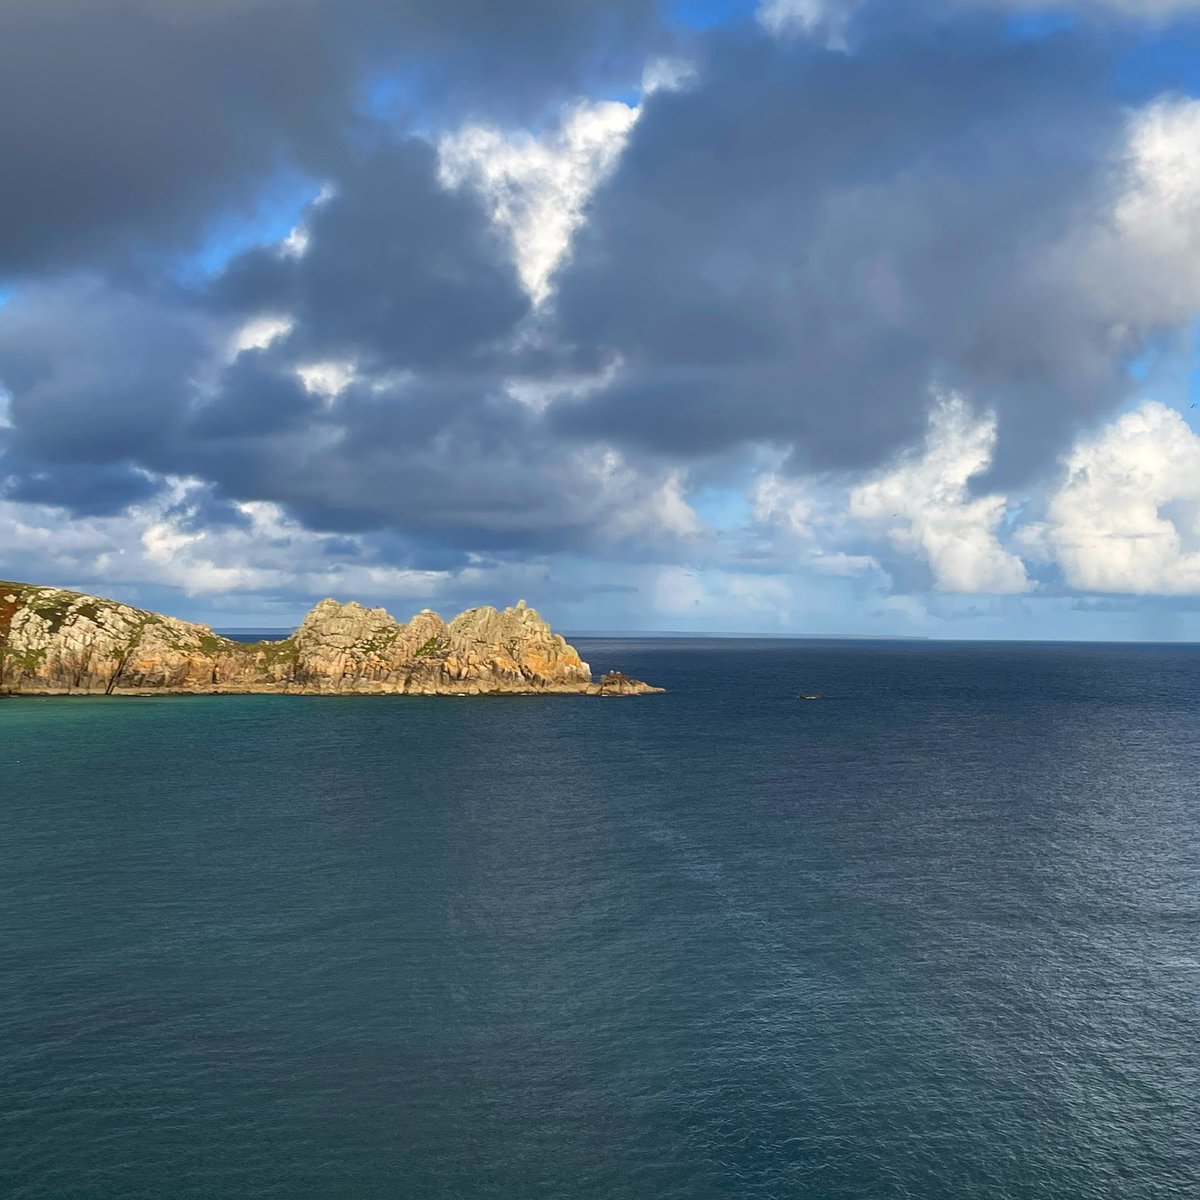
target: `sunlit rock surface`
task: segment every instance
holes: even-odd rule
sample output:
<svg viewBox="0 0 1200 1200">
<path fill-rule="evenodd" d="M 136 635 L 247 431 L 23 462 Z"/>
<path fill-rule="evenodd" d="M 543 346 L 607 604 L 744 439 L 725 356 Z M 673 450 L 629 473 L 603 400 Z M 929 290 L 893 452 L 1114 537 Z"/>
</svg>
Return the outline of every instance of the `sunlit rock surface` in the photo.
<svg viewBox="0 0 1200 1200">
<path fill-rule="evenodd" d="M 313 608 L 293 635 L 282 641 L 245 644 L 215 635 L 212 629 L 88 595 L 35 585 L 0 582 L 0 693 L 49 694 L 109 694 L 159 692 L 391 693 L 429 695 L 537 694 L 636 695 L 662 691 L 614 672 L 593 683 L 590 667 L 524 600 L 502 612 L 488 606 L 465 611 L 448 623 L 428 609 L 401 624 L 383 609 L 325 599 Z"/>
</svg>

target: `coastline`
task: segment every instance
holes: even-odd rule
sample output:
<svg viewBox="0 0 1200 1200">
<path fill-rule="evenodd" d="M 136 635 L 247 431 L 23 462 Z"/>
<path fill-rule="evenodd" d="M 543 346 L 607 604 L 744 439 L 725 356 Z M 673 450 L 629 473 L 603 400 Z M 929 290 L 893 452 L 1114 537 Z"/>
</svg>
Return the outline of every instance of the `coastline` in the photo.
<svg viewBox="0 0 1200 1200">
<path fill-rule="evenodd" d="M 407 622 L 399 622 L 384 609 L 326 599 L 315 606 L 291 635 L 280 640 L 247 643 L 220 636 L 210 628 L 99 597 L 44 586 L 0 581 L 0 693 L 44 696 L 181 694 L 282 695 L 580 695 L 591 696 L 653 694 L 663 690 L 613 670 L 597 680 L 575 649 L 523 600 L 501 611 L 489 606 L 465 610 L 448 622 L 427 608 Z"/>
<path fill-rule="evenodd" d="M 433 690 L 407 690 L 383 686 L 336 689 L 295 686 L 249 685 L 202 687 L 117 688 L 111 691 L 100 689 L 0 689 L 0 699 L 41 698 L 67 699 L 76 698 L 150 698 L 164 696 L 274 696 L 395 698 L 488 698 L 558 696 L 573 696 L 587 698 L 607 698 L 665 694 L 667 689 L 643 684 L 624 689 L 605 685 L 602 681 L 582 687 L 554 686 L 535 688 L 503 688 L 464 690 L 437 689 Z"/>
</svg>

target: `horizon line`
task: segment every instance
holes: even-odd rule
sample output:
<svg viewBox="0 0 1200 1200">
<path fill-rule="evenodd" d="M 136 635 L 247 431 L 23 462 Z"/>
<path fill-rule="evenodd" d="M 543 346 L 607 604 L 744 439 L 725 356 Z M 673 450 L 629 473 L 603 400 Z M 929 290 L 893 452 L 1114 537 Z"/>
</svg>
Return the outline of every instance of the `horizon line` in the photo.
<svg viewBox="0 0 1200 1200">
<path fill-rule="evenodd" d="M 927 634 L 784 633 L 626 630 L 607 631 L 597 630 L 565 630 L 560 633 L 565 639 L 610 640 L 703 640 L 803 642 L 903 642 L 982 645 L 1008 644 L 1015 645 L 1114 645 L 1137 646 L 1200 646 L 1200 639 L 1028 637 L 964 637 Z M 215 626 L 210 626 L 217 635 L 279 634 L 282 639 L 296 632 L 296 628 L 264 626 Z"/>
</svg>

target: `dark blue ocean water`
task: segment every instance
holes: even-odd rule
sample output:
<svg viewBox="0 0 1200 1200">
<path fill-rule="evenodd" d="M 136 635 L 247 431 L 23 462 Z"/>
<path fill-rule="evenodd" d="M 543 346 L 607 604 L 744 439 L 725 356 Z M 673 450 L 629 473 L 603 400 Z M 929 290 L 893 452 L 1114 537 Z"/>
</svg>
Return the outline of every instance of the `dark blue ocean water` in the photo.
<svg viewBox="0 0 1200 1200">
<path fill-rule="evenodd" d="M 617 667 L 670 687 L 669 696 L 627 700 L 217 697 L 0 701 L 0 1194 L 7 1198 L 708 1197 L 1153 1199 L 1200 1196 L 1200 648 L 695 642 L 582 643 L 593 668 Z"/>
</svg>

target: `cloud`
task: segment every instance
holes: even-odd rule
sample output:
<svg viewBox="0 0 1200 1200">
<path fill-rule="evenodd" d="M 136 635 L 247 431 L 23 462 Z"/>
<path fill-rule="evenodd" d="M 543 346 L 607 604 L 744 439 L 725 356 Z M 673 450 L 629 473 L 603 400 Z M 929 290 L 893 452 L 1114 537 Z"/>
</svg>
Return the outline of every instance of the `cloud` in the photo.
<svg viewBox="0 0 1200 1200">
<path fill-rule="evenodd" d="M 404 552 L 386 538 L 313 533 L 274 504 L 261 502 L 227 503 L 219 500 L 205 481 L 170 476 L 154 479 L 150 494 L 114 513 L 81 517 L 64 525 L 57 509 L 35 502 L 0 498 L 0 555 L 6 577 L 44 581 L 133 597 L 173 590 L 211 602 L 233 591 L 242 594 L 238 603 L 252 607 L 286 606 L 285 625 L 315 597 L 329 594 L 423 604 L 445 599 L 448 606 L 476 599 L 484 587 L 500 598 L 517 589 L 518 570 L 466 558 L 441 569 L 417 568 L 397 560 Z"/>
<path fill-rule="evenodd" d="M 957 387 L 998 414 L 1000 435 L 992 470 L 1004 485 L 1025 480 L 1047 465 L 1086 420 L 1112 410 L 1127 389 L 1126 364 L 1154 337 L 1187 324 L 1195 274 L 1178 238 L 1168 251 L 1146 232 L 1166 215 L 1183 236 L 1200 210 L 1200 189 L 1173 148 L 1187 146 L 1192 117 L 1187 102 L 1129 114 L 1111 99 L 1111 61 L 1101 43 L 1087 38 L 1025 42 L 988 39 L 973 25 L 952 25 L 936 38 L 921 28 L 875 43 L 861 55 L 832 54 L 809 45 L 715 36 L 696 82 L 685 91 L 650 96 L 609 181 L 599 187 L 557 290 L 561 338 L 597 361 L 622 363 L 610 384 L 555 414 L 564 433 L 600 437 L 677 459 L 700 459 L 759 441 L 789 448 L 797 469 L 868 469 L 920 435 L 929 387 Z M 1178 304 L 1150 297 L 1149 279 Z"/>
<path fill-rule="evenodd" d="M 296 368 L 296 372 L 306 390 L 322 396 L 331 403 L 355 382 L 357 372 L 354 364 L 348 361 L 326 360 L 301 365 Z"/>
<path fill-rule="evenodd" d="M 274 505 L 318 534 L 353 534 L 395 529 L 416 540 L 425 559 L 442 555 L 646 547 L 697 538 L 704 529 L 686 500 L 684 469 L 614 447 L 604 438 L 581 441 L 559 437 L 545 416 L 545 407 L 608 377 L 581 371 L 553 347 L 544 352 L 525 335 L 530 306 L 493 219 L 474 190 L 443 187 L 436 150 L 421 138 L 389 138 L 375 144 L 337 176 L 304 216 L 305 246 L 262 246 L 238 256 L 204 294 L 80 276 L 23 288 L 0 317 L 0 376 L 13 395 L 0 472 L 10 495 L 64 505 L 79 514 L 111 511 L 126 472 L 129 503 L 144 495 L 147 477 L 201 478 L 228 502 Z M 81 475 L 85 463 L 110 475 Z"/>
<path fill-rule="evenodd" d="M 930 565 L 936 590 L 957 593 L 1021 594 L 1033 589 L 1020 558 L 1002 547 L 996 534 L 1008 507 L 1001 495 L 970 496 L 969 482 L 988 468 L 996 438 L 995 417 L 976 418 L 959 395 L 941 396 L 931 413 L 925 449 L 850 492 L 850 512 L 858 519 L 881 523 L 898 549 L 921 555 Z"/>
<path fill-rule="evenodd" d="M 656 611 L 662 616 L 689 625 L 697 622 L 728 619 L 731 613 L 737 613 L 737 624 L 744 626 L 749 615 L 756 624 L 765 618 L 769 625 L 785 627 L 791 624 L 794 595 L 788 580 L 776 576 L 712 570 L 702 572 L 681 566 L 671 566 L 660 569 L 654 581 L 653 600 Z"/>
<path fill-rule="evenodd" d="M 229 357 L 231 361 L 245 351 L 266 348 L 279 338 L 288 335 L 294 327 L 294 321 L 289 317 L 264 315 L 252 318 L 246 322 L 234 333 L 229 349 Z"/>
<path fill-rule="evenodd" d="M 773 34 L 780 37 L 805 36 L 823 42 L 831 48 L 845 48 L 845 33 L 850 19 L 860 4 L 854 0 L 767 0 L 763 0 L 757 11 L 757 16 L 762 25 Z"/>
<path fill-rule="evenodd" d="M 0 314 L 0 505 L 44 554 L 55 511 L 98 533 L 93 562 L 132 563 L 156 586 L 308 589 L 333 573 L 367 589 L 376 570 L 397 587 L 453 587 L 587 559 L 605 586 L 640 587 L 681 620 L 751 610 L 781 629 L 817 588 L 835 619 L 847 594 L 889 610 L 879 589 L 1022 595 L 1034 587 L 1010 540 L 1014 511 L 1065 450 L 1128 399 L 1130 362 L 1186 337 L 1200 311 L 1200 103 L 1177 95 L 1128 108 L 1117 97 L 1123 40 L 1082 21 L 1047 39 L 1009 37 L 1004 18 L 1023 4 L 889 3 L 765 5 L 761 22 L 668 41 L 649 2 L 496 5 L 477 0 L 213 0 L 13 0 L 0 15 L 0 150 L 11 184 L 0 197 L 0 272 L 20 279 Z M 1031 540 L 1074 581 L 1120 575 L 1079 532 L 1069 501 L 1057 496 Z M 1179 536 L 1178 554 L 1153 582 L 1190 578 L 1191 495 L 1174 493 L 1154 510 Z M 183 249 L 243 222 L 197 273 Z M 258 219 L 273 194 L 279 219 Z"/>
<path fill-rule="evenodd" d="M 754 519 L 763 524 L 780 524 L 794 535 L 809 541 L 815 536 L 813 528 L 813 499 L 807 486 L 794 480 L 787 480 L 774 471 L 767 471 L 756 478 L 751 493 Z"/>
<path fill-rule="evenodd" d="M 1127 147 L 1118 167 L 1121 185 L 1109 218 L 1068 241 L 1048 269 L 1069 271 L 1074 260 L 1077 287 L 1091 292 L 1117 345 L 1127 345 L 1143 330 L 1179 328 L 1193 320 L 1200 306 L 1200 274 L 1194 265 L 1200 261 L 1200 167 L 1195 150 L 1200 141 L 1200 101 L 1169 95 L 1132 114 L 1128 123 Z"/>
<path fill-rule="evenodd" d="M 315 361 L 346 360 L 374 368 L 427 368 L 466 363 L 512 333 L 530 307 L 481 202 L 470 192 L 448 192 L 439 182 L 436 152 L 423 138 L 385 139 L 335 177 L 333 189 L 306 214 L 307 245 L 304 254 L 282 253 L 274 246 L 254 250 L 237 258 L 216 285 L 218 304 L 249 318 L 283 318 L 293 322 L 289 345 Z"/>
<path fill-rule="evenodd" d="M 815 480 L 787 478 L 769 469 L 756 477 L 750 493 L 754 522 L 776 536 L 782 534 L 783 544 L 772 550 L 781 560 L 822 575 L 850 577 L 883 572 L 880 564 L 873 554 L 846 552 L 863 539 L 860 531 L 851 529 L 845 518 L 849 500 L 842 489 L 823 488 Z"/>
<path fill-rule="evenodd" d="M 629 467 L 618 452 L 610 449 L 593 460 L 581 455 L 580 470 L 591 475 L 598 482 L 600 496 L 626 495 L 632 502 L 612 506 L 611 515 L 597 523 L 606 538 L 618 542 L 642 537 L 654 541 L 669 539 L 689 540 L 701 537 L 705 532 L 705 526 L 687 500 L 685 494 L 685 474 L 680 470 L 670 470 L 660 479 L 647 481 L 641 473 Z"/>
<path fill-rule="evenodd" d="M 270 183 L 306 177 L 322 181 L 346 160 L 350 140 L 362 134 L 364 98 L 375 81 L 407 82 L 431 114 L 486 104 L 495 114 L 531 113 L 576 91 L 585 75 L 599 83 L 636 76 L 642 60 L 660 38 L 651 0 L 528 0 L 504 7 L 487 0 L 448 0 L 433 6 L 421 0 L 6 0 L 0 7 L 0 159 L 5 165 L 5 186 L 0 192 L 0 274 L 111 261 L 169 247 L 193 245 L 224 211 L 250 216 Z"/>
<path fill-rule="evenodd" d="M 574 618 L 576 627 L 604 627 L 606 611 L 625 605 L 627 621 L 645 621 L 653 589 L 651 580 L 641 589 L 646 569 L 566 554 L 552 562 L 537 555 L 497 556 L 476 553 L 431 557 L 426 548 L 390 531 L 350 535 L 314 532 L 273 503 L 223 501 L 204 480 L 162 476 L 149 479 L 149 495 L 113 513 L 80 516 L 64 524 L 59 507 L 0 497 L 0 576 L 71 587 L 222 625 L 292 627 L 315 600 L 326 595 L 388 605 L 400 616 L 429 605 L 449 614 L 480 603 L 506 604 L 521 596 L 536 597 L 557 624 Z"/>
<path fill-rule="evenodd" d="M 1100 434 L 1080 440 L 1065 459 L 1065 478 L 1048 499 L 1046 520 L 1027 531 L 1029 547 L 1057 560 L 1068 586 L 1084 592 L 1174 595 L 1200 595 L 1200 440 L 1178 413 L 1157 402 L 1146 401 L 1105 428 Z"/>
<path fill-rule="evenodd" d="M 524 130 L 510 133 L 494 126 L 472 124 L 443 136 L 439 142 L 440 176 L 445 185 L 456 188 L 469 185 L 481 191 L 493 219 L 511 239 L 513 256 L 523 285 L 534 303 L 541 304 L 549 297 L 551 275 L 567 253 L 572 237 L 582 222 L 583 207 L 597 184 L 611 171 L 638 116 L 639 108 L 615 101 L 572 104 L 556 128 L 540 138 Z"/>
<path fill-rule="evenodd" d="M 182 426 L 193 382 L 209 375 L 228 354 L 235 332 L 182 302 L 173 289 L 114 289 L 91 275 L 45 282 L 20 289 L 0 315 L 0 378 L 10 394 L 9 415 L 13 428 L 6 437 L 7 459 L 0 468 L 41 470 L 64 476 L 82 465 L 107 466 L 152 461 Z"/>
<path fill-rule="evenodd" d="M 682 567 L 667 567 L 660 571 L 655 582 L 654 600 L 658 612 L 668 615 L 695 616 L 695 611 L 707 600 L 707 593 L 700 575 L 696 570 Z"/>
<path fill-rule="evenodd" d="M 944 14 L 976 12 L 986 14 L 1051 14 L 1094 19 L 1114 18 L 1149 23 L 1161 22 L 1200 11 L 1198 0 L 930 0 L 925 4 L 908 4 L 918 19 Z M 761 0 L 756 15 L 762 26 L 778 37 L 807 37 L 838 49 L 847 49 L 847 34 L 852 24 L 862 13 L 885 7 L 870 0 Z"/>
<path fill-rule="evenodd" d="M 89 276 L 23 288 L 0 318 L 0 374 L 12 392 L 0 458 L 0 485 L 11 497 L 64 506 L 78 516 L 106 514 L 145 497 L 151 478 L 203 478 L 226 502 L 271 504 L 320 534 L 351 534 L 394 529 L 415 540 L 419 563 L 454 554 L 644 547 L 698 536 L 701 526 L 684 497 L 681 469 L 622 453 L 602 441 L 582 445 L 555 438 L 538 410 L 510 391 L 527 362 L 517 334 L 529 306 L 482 209 L 472 197 L 445 194 L 435 180 L 436 159 L 430 147 L 400 143 L 347 174 L 309 219 L 309 245 L 300 257 L 267 247 L 239 258 L 209 296 L 119 288 Z"/>
<path fill-rule="evenodd" d="M 1008 11 L 1065 12 L 1087 17 L 1100 16 L 1117 16 L 1140 20 L 1159 20 L 1200 11 L 1200 4 L 1195 0 L 1050 0 L 947 0 L 952 4 L 969 9 Z"/>
</svg>

